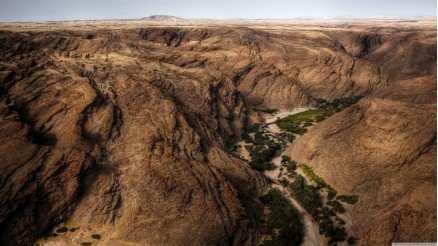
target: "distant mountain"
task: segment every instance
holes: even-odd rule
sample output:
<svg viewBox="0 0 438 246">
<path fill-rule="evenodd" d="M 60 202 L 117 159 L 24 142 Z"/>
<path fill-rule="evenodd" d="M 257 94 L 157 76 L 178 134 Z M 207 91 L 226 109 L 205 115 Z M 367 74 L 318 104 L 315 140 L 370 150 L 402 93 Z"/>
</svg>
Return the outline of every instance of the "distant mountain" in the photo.
<svg viewBox="0 0 438 246">
<path fill-rule="evenodd" d="M 182 21 L 185 19 L 179 17 L 168 15 L 152 15 L 152 16 L 141 18 L 141 20 L 152 21 L 164 22 L 165 21 Z"/>
</svg>

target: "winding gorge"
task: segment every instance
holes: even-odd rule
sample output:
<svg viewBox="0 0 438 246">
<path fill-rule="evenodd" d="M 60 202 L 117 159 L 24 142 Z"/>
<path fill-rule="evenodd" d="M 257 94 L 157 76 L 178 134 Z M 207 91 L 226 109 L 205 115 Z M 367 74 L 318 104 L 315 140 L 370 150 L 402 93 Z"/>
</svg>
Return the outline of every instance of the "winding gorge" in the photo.
<svg viewBox="0 0 438 246">
<path fill-rule="evenodd" d="M 168 23 L 155 20 L 19 23 L 0 24 L 0 245 L 44 245 L 51 242 L 67 245 L 389 245 L 393 242 L 436 242 L 436 21 L 353 21 L 349 23 L 306 21 L 265 22 L 261 21 L 196 22 L 174 20 Z"/>
</svg>

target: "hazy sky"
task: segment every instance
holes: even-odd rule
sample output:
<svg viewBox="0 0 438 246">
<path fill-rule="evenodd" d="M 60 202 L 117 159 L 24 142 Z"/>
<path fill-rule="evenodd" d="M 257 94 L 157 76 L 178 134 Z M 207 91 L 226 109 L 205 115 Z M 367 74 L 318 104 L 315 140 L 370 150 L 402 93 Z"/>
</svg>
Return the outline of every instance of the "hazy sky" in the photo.
<svg viewBox="0 0 438 246">
<path fill-rule="evenodd" d="M 284 18 L 290 18 L 311 17 L 315 18 L 336 17 L 364 17 L 388 15 L 395 16 L 436 16 L 436 0 L 195 0 L 92 0 L 0 0 L 0 21 L 34 21 L 57 20 L 92 19 L 138 18 L 156 14 L 162 14 L 173 15 L 186 18 Z"/>
</svg>

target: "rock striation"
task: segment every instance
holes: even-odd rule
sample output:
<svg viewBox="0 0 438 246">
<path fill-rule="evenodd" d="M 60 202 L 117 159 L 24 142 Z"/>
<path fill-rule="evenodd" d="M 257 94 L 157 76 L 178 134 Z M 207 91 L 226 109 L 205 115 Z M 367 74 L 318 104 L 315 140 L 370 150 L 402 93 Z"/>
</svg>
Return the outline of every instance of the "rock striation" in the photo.
<svg viewBox="0 0 438 246">
<path fill-rule="evenodd" d="M 282 29 L 213 26 L 209 27 L 150 27 L 117 29 L 103 28 L 70 30 L 61 24 L 57 28 L 38 31 L 17 30 L 0 32 L 0 245 L 28 245 L 60 223 L 86 225 L 91 228 L 107 228 L 101 243 L 112 245 L 135 243 L 143 245 L 226 245 L 255 244 L 260 236 L 259 225 L 262 211 L 258 198 L 266 188 L 266 181 L 246 163 L 231 154 L 230 148 L 249 124 L 260 121 L 254 108 L 288 109 L 315 105 L 317 98 L 333 99 L 356 96 L 366 96 L 351 108 L 331 117 L 309 131 L 294 144 L 291 153 L 295 160 L 308 164 L 338 191 L 359 194 L 359 203 L 353 207 L 352 227 L 364 245 L 373 245 L 377 240 L 422 241 L 436 240 L 435 198 L 436 148 L 436 30 L 395 27 L 372 30 L 368 27 L 342 29 L 338 28 Z"/>
</svg>

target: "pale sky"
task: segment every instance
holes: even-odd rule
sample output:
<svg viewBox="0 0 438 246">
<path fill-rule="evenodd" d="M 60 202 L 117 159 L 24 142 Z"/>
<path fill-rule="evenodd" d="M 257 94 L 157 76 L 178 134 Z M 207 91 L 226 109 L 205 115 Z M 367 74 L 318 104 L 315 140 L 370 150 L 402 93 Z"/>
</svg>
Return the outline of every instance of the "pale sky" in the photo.
<svg viewBox="0 0 438 246">
<path fill-rule="evenodd" d="M 413 17 L 419 16 L 436 17 L 436 0 L 178 0 L 60 0 L 0 0 L 0 21 L 37 21 L 60 20 L 110 19 L 139 18 L 159 14 L 172 15 L 187 18 L 201 18 L 224 19 L 240 18 L 247 19 L 280 19 L 307 18 L 360 17 L 390 16 Z"/>
</svg>

